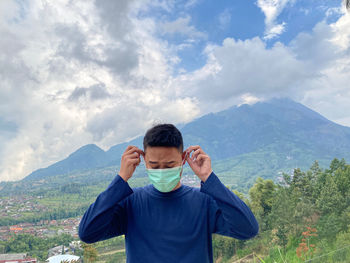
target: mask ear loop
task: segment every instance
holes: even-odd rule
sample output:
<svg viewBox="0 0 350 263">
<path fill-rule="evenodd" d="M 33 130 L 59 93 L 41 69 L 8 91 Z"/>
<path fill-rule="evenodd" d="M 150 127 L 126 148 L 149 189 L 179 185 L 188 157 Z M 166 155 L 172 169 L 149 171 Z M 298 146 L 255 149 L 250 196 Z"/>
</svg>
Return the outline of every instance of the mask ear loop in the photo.
<svg viewBox="0 0 350 263">
<path fill-rule="evenodd" d="M 140 155 L 141 163 L 143 158 L 143 160 L 145 169 L 147 169 L 146 165 L 145 156 L 145 152 L 143 151 L 142 155 L 141 153 L 142 157 L 142 159 Z"/>
<path fill-rule="evenodd" d="M 188 154 L 187 150 L 185 156 L 185 157 L 183 161 L 182 160 L 182 165 L 184 165 L 184 163 L 186 160 L 186 158 Z"/>
<path fill-rule="evenodd" d="M 182 161 L 182 163 L 181 167 L 182 165 L 181 170 L 181 180 L 183 177 L 182 178 L 183 167 L 184 163 Z M 187 150 L 185 156 L 184 161 L 186 161 L 186 158 L 188 153 Z"/>
<path fill-rule="evenodd" d="M 184 162 L 183 162 L 184 161 L 186 161 L 186 159 L 188 152 L 186 152 L 184 160 L 182 161 L 182 163 L 181 167 L 182 165 L 181 170 L 181 174 L 182 174 Z"/>
</svg>

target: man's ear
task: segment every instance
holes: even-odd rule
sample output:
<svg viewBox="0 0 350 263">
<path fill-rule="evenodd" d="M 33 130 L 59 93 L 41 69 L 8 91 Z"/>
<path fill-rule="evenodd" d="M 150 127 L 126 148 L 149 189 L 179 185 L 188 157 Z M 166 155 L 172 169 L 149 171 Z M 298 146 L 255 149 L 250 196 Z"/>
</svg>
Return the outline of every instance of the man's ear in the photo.
<svg viewBox="0 0 350 263">
<path fill-rule="evenodd" d="M 145 151 L 142 151 L 141 155 L 142 155 L 145 165 L 146 169 L 147 168 L 146 163 Z"/>
<path fill-rule="evenodd" d="M 187 152 L 185 150 L 182 154 L 182 164 L 185 164 L 186 162 L 187 161 L 183 159 L 186 157 Z"/>
</svg>

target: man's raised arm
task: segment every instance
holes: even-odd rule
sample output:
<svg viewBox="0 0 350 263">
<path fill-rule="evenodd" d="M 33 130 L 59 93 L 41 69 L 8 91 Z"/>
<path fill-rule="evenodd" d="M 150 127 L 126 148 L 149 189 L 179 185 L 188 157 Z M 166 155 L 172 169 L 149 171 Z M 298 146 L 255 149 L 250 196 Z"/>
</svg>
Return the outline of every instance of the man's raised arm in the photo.
<svg viewBox="0 0 350 263">
<path fill-rule="evenodd" d="M 209 206 L 210 212 L 210 223 L 212 232 L 227 236 L 228 236 L 243 240 L 251 238 L 258 234 L 259 226 L 257 221 L 254 215 L 248 206 L 236 195 L 220 182 L 219 178 L 212 172 L 206 181 L 201 183 L 201 187 L 200 191 L 207 194 L 211 197 Z"/>
<path fill-rule="evenodd" d="M 80 222 L 78 231 L 80 239 L 86 243 L 92 243 L 114 237 L 120 235 L 125 234 L 126 224 L 127 219 L 124 206 L 122 201 L 133 192 L 129 185 L 118 174 L 113 180 L 106 190 L 99 194 L 95 202 L 91 204 L 83 216 Z"/>
<path fill-rule="evenodd" d="M 210 196 L 209 200 L 210 218 L 210 225 L 212 233 L 216 233 L 240 239 L 248 239 L 257 235 L 259 228 L 258 222 L 248 206 L 236 195 L 221 183 L 218 177 L 216 176 L 211 167 L 211 159 L 202 149 L 199 145 L 187 147 L 186 152 L 189 153 L 193 152 L 192 156 L 188 155 L 186 159 L 192 169 L 201 181 L 201 187 L 200 191 Z"/>
<path fill-rule="evenodd" d="M 132 176 L 136 168 L 141 163 L 140 155 L 144 156 L 144 152 L 135 146 L 129 145 L 123 153 L 121 160 L 120 170 L 118 174 L 104 192 L 100 193 L 96 200 L 88 209 L 82 217 L 79 227 L 79 236 L 81 240 L 87 243 L 92 243 L 110 238 L 118 235 L 125 234 L 127 219 L 124 202 L 125 198 L 133 193 L 133 191 L 127 182 Z"/>
</svg>

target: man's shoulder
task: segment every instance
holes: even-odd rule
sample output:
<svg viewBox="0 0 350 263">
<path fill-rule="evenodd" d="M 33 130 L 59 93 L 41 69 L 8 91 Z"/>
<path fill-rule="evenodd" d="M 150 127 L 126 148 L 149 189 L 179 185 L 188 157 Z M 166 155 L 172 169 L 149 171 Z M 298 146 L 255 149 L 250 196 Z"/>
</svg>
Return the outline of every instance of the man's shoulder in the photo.
<svg viewBox="0 0 350 263">
<path fill-rule="evenodd" d="M 193 194 L 197 195 L 199 194 L 203 194 L 200 192 L 200 188 L 198 187 L 191 186 L 187 185 L 183 185 L 183 187 Z"/>
<path fill-rule="evenodd" d="M 184 189 L 185 190 L 187 194 L 186 196 L 190 198 L 194 201 L 195 199 L 198 200 L 207 200 L 212 198 L 211 196 L 203 192 L 202 192 L 200 187 L 193 186 L 183 185 Z"/>
<path fill-rule="evenodd" d="M 146 189 L 150 186 L 148 185 L 140 187 L 131 187 L 132 191 L 132 194 L 131 194 L 124 199 L 123 202 L 126 203 L 132 202 L 132 203 L 138 200 L 142 200 L 146 199 L 147 195 L 147 191 Z"/>
<path fill-rule="evenodd" d="M 149 190 L 151 186 L 152 185 L 148 184 L 147 185 L 135 187 L 132 187 L 133 193 L 137 195 L 141 195 L 146 193 L 148 190 L 149 192 Z"/>
<path fill-rule="evenodd" d="M 199 198 L 203 198 L 205 199 L 212 198 L 209 195 L 203 192 L 202 192 L 200 187 L 196 187 L 184 185 L 188 190 L 189 188 L 189 193 L 194 196 Z"/>
<path fill-rule="evenodd" d="M 144 198 L 150 194 L 148 193 L 150 193 L 154 190 L 152 184 L 147 184 L 147 185 L 135 187 L 132 187 L 134 199 L 136 197 L 142 197 Z"/>
</svg>

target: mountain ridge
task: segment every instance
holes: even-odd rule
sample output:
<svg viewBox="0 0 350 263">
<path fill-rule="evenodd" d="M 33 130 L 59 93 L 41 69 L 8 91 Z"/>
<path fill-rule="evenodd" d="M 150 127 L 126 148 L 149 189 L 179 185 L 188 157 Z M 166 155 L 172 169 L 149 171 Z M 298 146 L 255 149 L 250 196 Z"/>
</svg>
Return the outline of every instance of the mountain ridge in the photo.
<svg viewBox="0 0 350 263">
<path fill-rule="evenodd" d="M 350 149 L 350 127 L 339 125 L 327 119 L 315 111 L 299 103 L 287 98 L 275 98 L 268 101 L 258 102 L 252 105 L 246 104 L 230 107 L 220 112 L 210 113 L 195 119 L 179 128 L 183 136 L 185 149 L 190 145 L 200 145 L 213 161 L 217 161 L 268 149 L 273 152 L 278 152 L 287 156 L 294 152 L 309 152 L 309 158 L 320 159 L 325 159 L 337 156 L 350 157 L 346 149 Z M 21 180 L 39 180 L 46 177 L 78 171 L 83 171 L 95 168 L 100 168 L 115 165 L 119 165 L 121 156 L 127 146 L 131 144 L 142 148 L 143 135 L 135 139 L 112 146 L 106 151 L 94 144 L 87 144 L 72 153 L 66 158 L 47 167 L 34 171 Z"/>
</svg>

